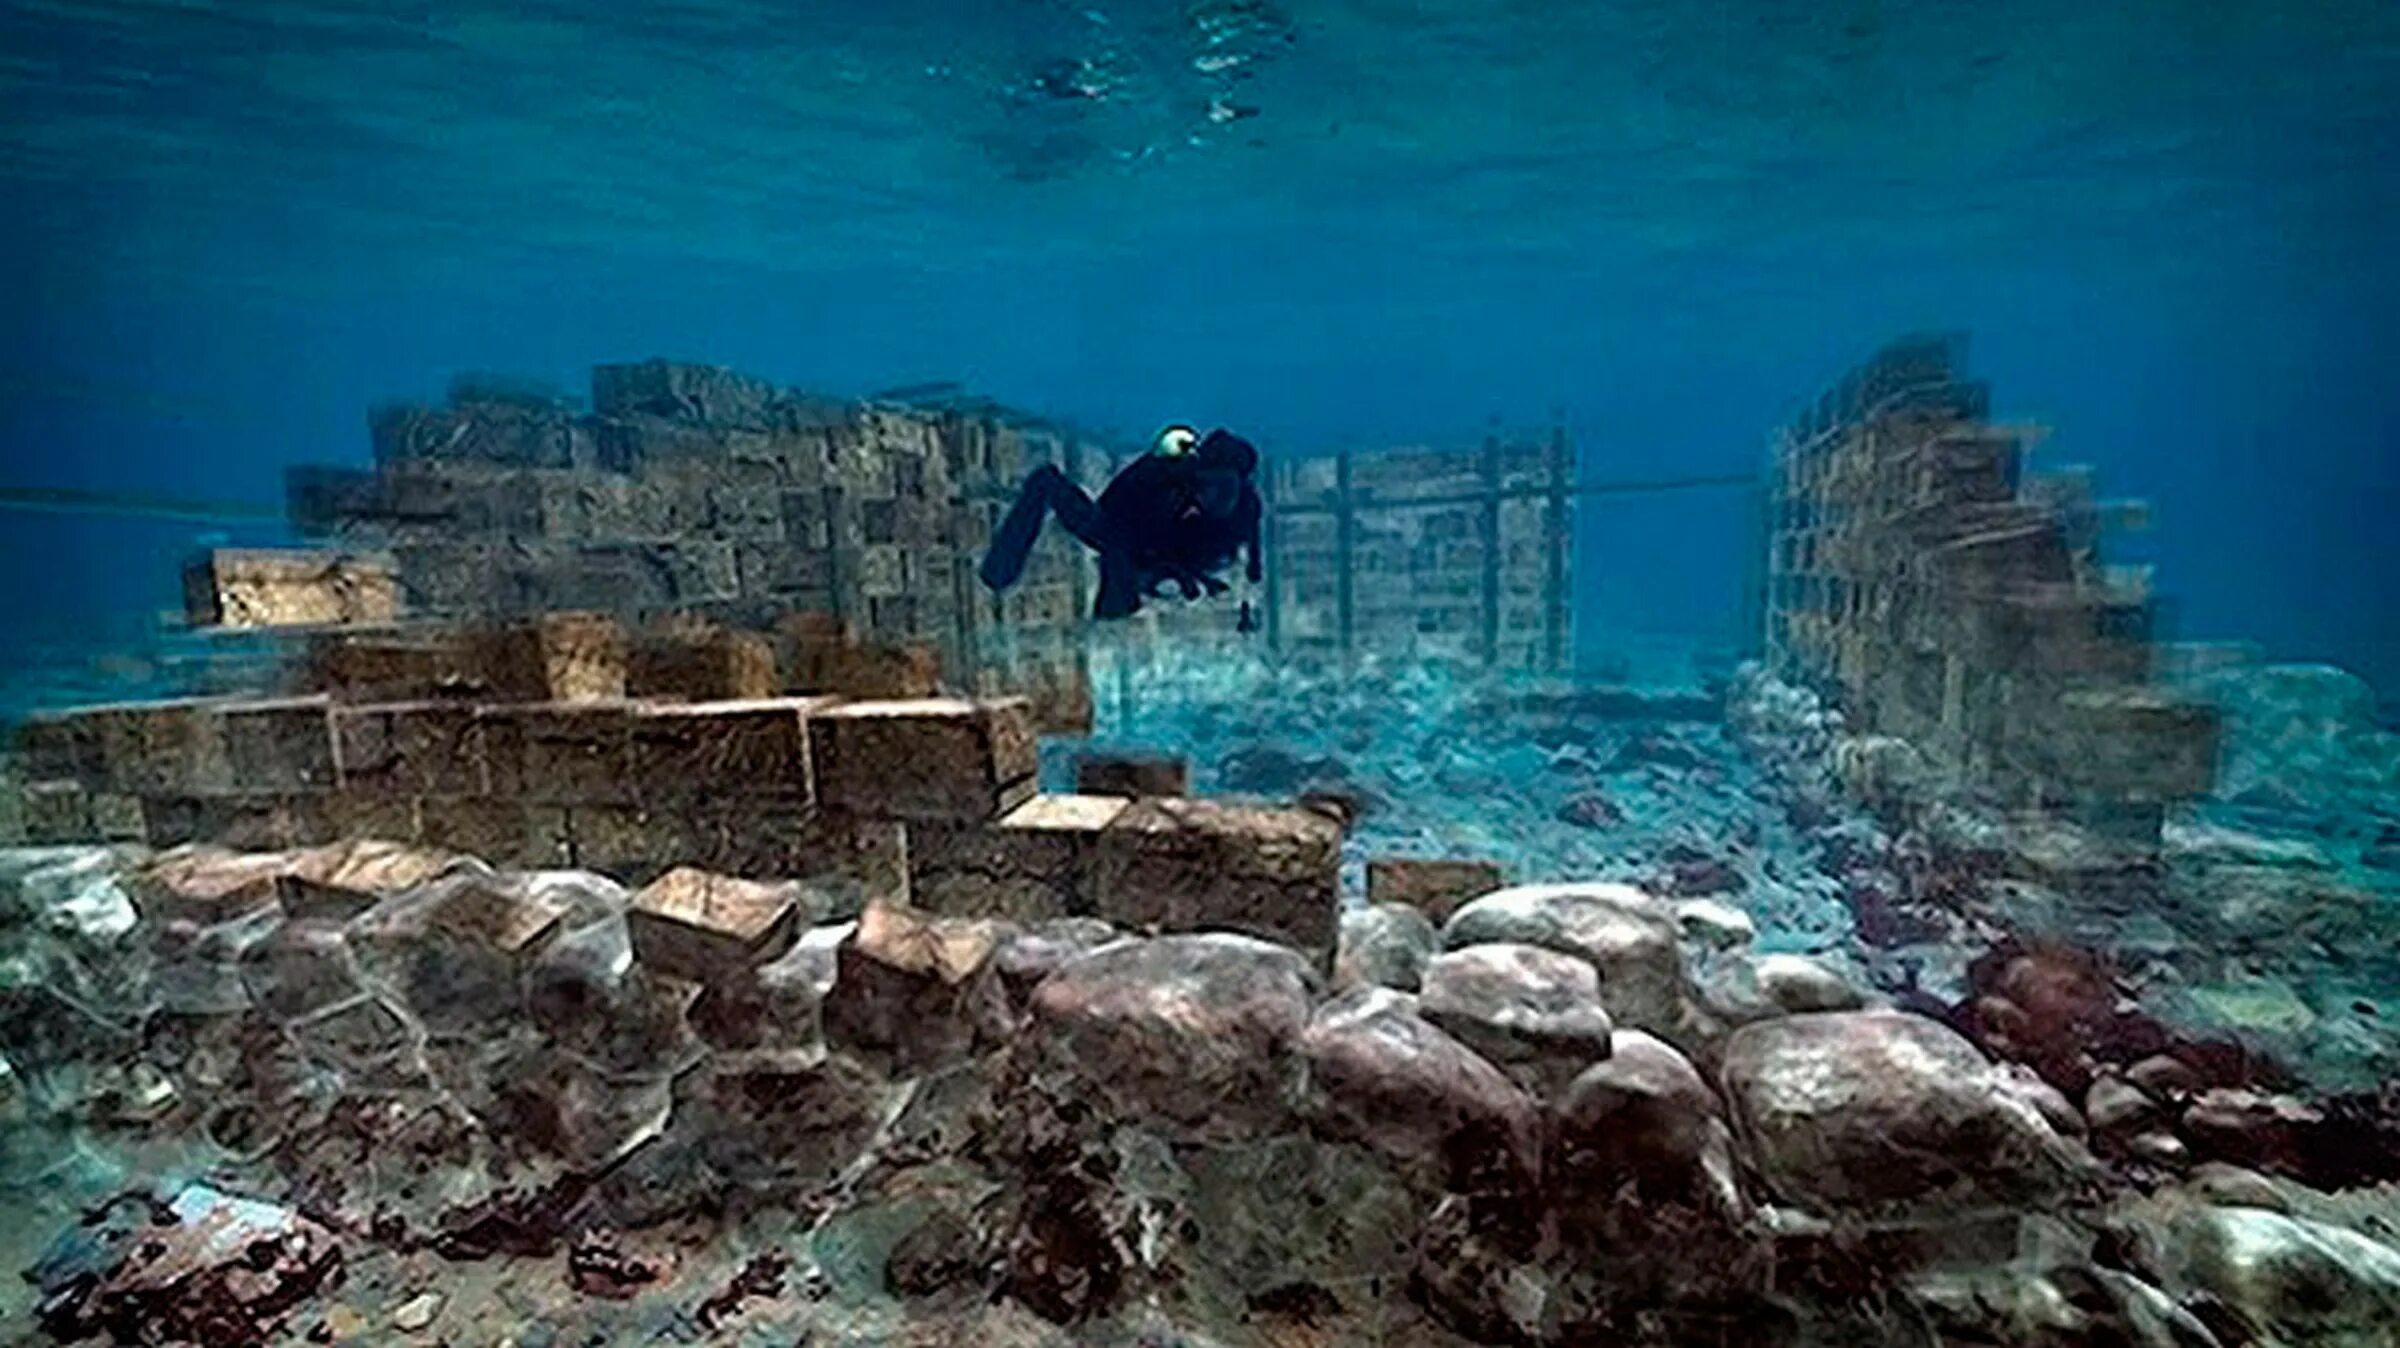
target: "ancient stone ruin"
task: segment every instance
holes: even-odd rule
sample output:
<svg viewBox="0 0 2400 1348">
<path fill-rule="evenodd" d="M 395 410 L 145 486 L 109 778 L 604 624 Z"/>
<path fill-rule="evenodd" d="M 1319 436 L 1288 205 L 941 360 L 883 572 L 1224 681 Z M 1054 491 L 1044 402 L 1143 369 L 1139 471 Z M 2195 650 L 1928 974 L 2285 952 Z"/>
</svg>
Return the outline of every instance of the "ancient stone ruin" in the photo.
<svg viewBox="0 0 2400 1348">
<path fill-rule="evenodd" d="M 1929 337 L 1896 343 L 1827 391 L 1802 421 L 1779 434 L 1772 483 L 1766 648 L 1770 670 L 1813 687 L 1847 715 L 1853 735 L 1881 738 L 1856 746 L 1860 791 L 1987 796 L 2007 806 L 2049 809 L 2123 840 L 2155 846 L 2166 806 L 2206 794 L 2215 778 L 2218 721 L 2214 709 L 2154 684 L 2153 602 L 2141 577 L 2104 566 L 2096 550 L 2106 513 L 2081 476 L 2028 479 L 2021 468 L 2029 431 L 1987 422 L 1988 390 L 1959 370 L 1960 342 Z"/>
</svg>

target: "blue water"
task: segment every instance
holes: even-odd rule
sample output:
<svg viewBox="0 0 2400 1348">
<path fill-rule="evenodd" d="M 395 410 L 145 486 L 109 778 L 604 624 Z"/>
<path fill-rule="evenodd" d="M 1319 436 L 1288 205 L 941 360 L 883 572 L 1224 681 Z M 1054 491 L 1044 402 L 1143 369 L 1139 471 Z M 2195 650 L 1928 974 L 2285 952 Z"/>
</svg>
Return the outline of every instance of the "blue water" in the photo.
<svg viewBox="0 0 2400 1348">
<path fill-rule="evenodd" d="M 2400 492 L 2391 354 L 2400 331 L 2400 6 L 2374 0 L 2261 3 L 1470 3 L 1466 0 L 592 5 L 50 0 L 0 5 L 0 484 L 153 489 L 272 502 L 286 462 L 365 460 L 368 403 L 436 393 L 458 368 L 514 370 L 576 388 L 592 362 L 675 353 L 841 393 L 953 377 L 1009 400 L 1136 432 L 1176 418 L 1242 426 L 1270 451 L 1475 438 L 1487 420 L 1568 416 L 1595 478 L 1740 470 L 1760 463 L 1766 429 L 1883 339 L 1910 327 L 1966 328 L 2002 411 L 2053 423 L 2056 460 L 2096 464 L 2105 491 L 2151 498 L 2160 523 L 2132 555 L 2156 561 L 2184 634 L 2254 638 L 2282 656 L 2332 659 L 2400 688 L 2400 606 L 2390 599 Z M 1737 500 L 1704 495 L 1605 502 L 1585 513 L 1583 629 L 1732 635 L 1744 540 Z M 173 558 L 200 526 L 0 515 L 0 633 L 70 639 L 137 626 L 174 601 Z"/>
</svg>

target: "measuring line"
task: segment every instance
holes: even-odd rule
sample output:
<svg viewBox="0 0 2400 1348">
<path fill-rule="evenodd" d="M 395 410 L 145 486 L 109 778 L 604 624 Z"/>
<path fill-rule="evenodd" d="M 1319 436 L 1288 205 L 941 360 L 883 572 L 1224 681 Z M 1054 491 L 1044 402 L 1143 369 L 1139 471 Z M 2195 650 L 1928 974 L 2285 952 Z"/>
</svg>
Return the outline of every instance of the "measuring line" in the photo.
<svg viewBox="0 0 2400 1348">
<path fill-rule="evenodd" d="M 0 487 L 0 509 L 39 513 L 125 516 L 205 523 L 285 519 L 284 507 L 252 502 L 183 497 L 152 493 L 45 487 Z"/>
</svg>

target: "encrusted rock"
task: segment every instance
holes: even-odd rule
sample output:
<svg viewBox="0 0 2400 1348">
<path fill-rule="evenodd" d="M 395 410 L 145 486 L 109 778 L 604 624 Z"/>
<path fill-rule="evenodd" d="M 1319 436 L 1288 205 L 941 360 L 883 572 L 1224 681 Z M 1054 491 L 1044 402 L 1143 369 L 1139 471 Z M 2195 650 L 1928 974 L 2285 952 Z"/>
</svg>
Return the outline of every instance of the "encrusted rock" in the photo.
<svg viewBox="0 0 2400 1348">
<path fill-rule="evenodd" d="M 1756 937 L 1755 925 L 1747 913 L 1729 904 L 1713 899 L 1687 899 L 1674 904 L 1673 910 L 1681 932 L 1687 940 L 1704 949 L 1721 952 L 1748 946 Z"/>
<path fill-rule="evenodd" d="M 2091 1129 L 2103 1134 L 2137 1131 L 2156 1121 L 2161 1115 L 2156 1101 L 2138 1087 L 2118 1077 L 2102 1076 L 2095 1079 L 2086 1093 L 2083 1111 Z"/>
<path fill-rule="evenodd" d="M 2186 1299 L 2204 1294 L 2233 1315 L 2253 1341 L 2327 1346 L 2331 1348 L 2376 1348 L 2393 1343 L 2394 1326 L 2400 1326 L 2400 1250 L 2349 1229 L 2253 1207 L 2222 1207 L 2171 1203 L 2153 1210 L 2137 1227 L 2137 1256 L 2165 1290 Z"/>
<path fill-rule="evenodd" d="M 993 963 L 1012 1007 L 1023 1010 L 1036 987 L 1055 970 L 1092 951 L 1129 938 L 1109 924 L 1094 918 L 1067 918 L 1042 922 L 1010 932 L 993 954 Z"/>
<path fill-rule="evenodd" d="M 1360 1142 L 1425 1179 L 1427 1185 L 1465 1191 L 1521 1188 L 1539 1173 L 1538 1104 L 1486 1060 L 1418 1014 L 1416 999 L 1388 988 L 1365 987 L 1339 995 L 1319 1008 L 1299 1041 L 1307 1065 L 1311 1114 L 1322 1131 Z"/>
<path fill-rule="evenodd" d="M 1599 976 L 1587 961 L 1536 946 L 1498 942 L 1470 946 L 1437 956 L 1425 967 L 1420 1008 L 1423 1017 L 1507 1071 L 1521 1086 L 1546 1099 L 1585 1068 L 1609 1055 L 1613 1027 L 1601 1002 Z"/>
<path fill-rule="evenodd" d="M 1516 943 L 1536 946 L 1583 958 L 1599 972 L 1601 1001 L 1615 1024 L 1644 1029 L 1674 1042 L 1689 1036 L 1693 1024 L 1673 909 L 1630 885 L 1596 884 L 1520 886 L 1491 894 L 1460 907 L 1443 929 L 1444 948 L 1453 951 L 1485 943 Z"/>
<path fill-rule="evenodd" d="M 208 926 L 279 903 L 292 860 L 281 854 L 242 854 L 209 847 L 186 847 L 162 854 L 152 865 L 134 876 L 130 897 L 143 920 L 151 922 L 185 921 Z"/>
<path fill-rule="evenodd" d="M 848 1165 L 863 1148 L 883 1107 L 880 1089 L 872 1077 L 845 1056 L 812 1048 L 764 1050 L 716 1058 L 677 1085 L 675 1133 L 695 1140 L 700 1158 L 720 1177 L 742 1184 L 812 1183 L 828 1178 Z"/>
<path fill-rule="evenodd" d="M 1905 1204 L 1964 1194 L 1986 1201 L 2020 1203 L 2056 1196 L 2083 1170 L 2084 1160 L 2032 1107 L 1997 1083 L 1993 1067 L 1972 1044 L 1937 1022 L 1895 1011 L 1855 1011 L 1784 1017 L 1742 1027 L 1724 1045 L 1719 1077 L 1739 1133 L 1768 1183 L 1788 1202 L 1837 1208 Z"/>
<path fill-rule="evenodd" d="M 1385 902 L 1343 910 L 1333 982 L 1337 990 L 1358 986 L 1384 986 L 1406 991 L 1417 991 L 1426 964 L 1438 947 L 1438 934 L 1419 908 L 1406 904 Z"/>
<path fill-rule="evenodd" d="M 1311 972 L 1294 951 L 1230 933 L 1170 936 L 1106 946 L 1063 965 L 1037 987 L 1031 1002 L 1034 1023 L 1027 1035 L 1047 1065 L 1124 1117 L 1147 1120 L 1178 1135 L 1237 1139 L 1286 1122 L 1298 1075 L 1293 1047 L 1309 1016 Z"/>
<path fill-rule="evenodd" d="M 729 978 L 706 987 L 690 1009 L 689 1019 L 694 1032 L 713 1048 L 730 1051 L 763 1048 L 798 1048 L 818 1040 L 822 1034 L 822 1008 L 836 980 L 839 948 L 848 942 L 857 924 L 845 923 L 812 927 L 802 933 L 789 952 L 741 977 Z"/>
<path fill-rule="evenodd" d="M 45 1329 L 64 1342 L 104 1333 L 120 1343 L 265 1343 L 340 1270 L 341 1249 L 327 1228 L 288 1209 L 193 1184 L 165 1203 L 119 1200 L 95 1222 L 78 1225 L 59 1239 L 28 1274 L 43 1290 L 37 1316 Z"/>
<path fill-rule="evenodd" d="M 1863 996 L 1841 974 L 1822 962 L 1804 955 L 1778 953 L 1758 956 L 1752 964 L 1759 995 L 1785 1014 L 1853 1010 L 1863 1005 Z"/>
<path fill-rule="evenodd" d="M 448 851 L 388 841 L 364 839 L 303 850 L 289 859 L 287 908 L 297 917 L 335 921 L 349 921 L 389 898 L 423 884 L 455 867 L 466 867 L 488 875 L 489 871 L 473 860 Z"/>
</svg>

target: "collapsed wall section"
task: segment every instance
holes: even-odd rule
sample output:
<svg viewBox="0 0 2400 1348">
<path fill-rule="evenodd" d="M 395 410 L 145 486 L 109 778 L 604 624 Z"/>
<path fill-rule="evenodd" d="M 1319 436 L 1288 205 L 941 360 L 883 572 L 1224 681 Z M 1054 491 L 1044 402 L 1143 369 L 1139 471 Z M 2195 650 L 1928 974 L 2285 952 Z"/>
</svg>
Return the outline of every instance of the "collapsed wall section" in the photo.
<svg viewBox="0 0 2400 1348">
<path fill-rule="evenodd" d="M 2023 461 L 2031 433 L 1988 421 L 1989 389 L 1963 375 L 1959 339 L 1921 336 L 1896 343 L 1844 378 L 1775 439 L 1768 563 L 1765 646 L 1774 673 L 1811 684 L 1843 708 L 1853 734 L 1905 740 L 1953 788 L 1989 793 L 2008 805 L 2069 812 L 2138 841 L 2153 842 L 2166 805 L 2206 793 L 2213 780 L 2218 719 L 2213 709 L 2169 694 L 2151 682 L 2153 603 L 2143 579 L 2102 565 L 2097 544 L 2108 514 L 2081 476 L 2027 478 Z"/>
</svg>

